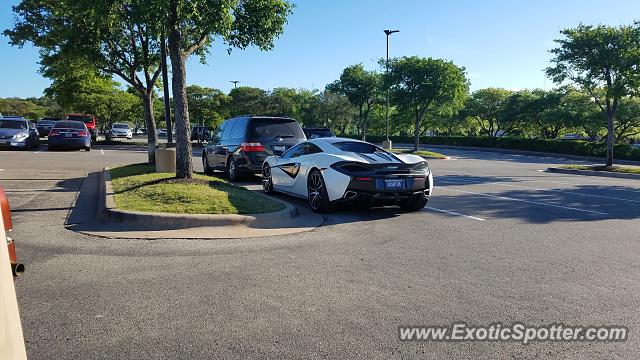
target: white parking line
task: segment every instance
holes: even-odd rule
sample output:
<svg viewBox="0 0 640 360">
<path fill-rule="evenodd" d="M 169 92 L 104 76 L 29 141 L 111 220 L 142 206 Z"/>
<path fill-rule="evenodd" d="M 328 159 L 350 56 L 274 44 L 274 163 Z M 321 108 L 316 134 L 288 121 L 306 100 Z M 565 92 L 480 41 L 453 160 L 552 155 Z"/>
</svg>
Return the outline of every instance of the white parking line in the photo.
<svg viewBox="0 0 640 360">
<path fill-rule="evenodd" d="M 536 205 L 546 206 L 576 211 L 596 214 L 603 215 L 609 215 L 603 212 L 576 208 L 539 202 L 521 199 L 519 199 L 502 196 L 490 194 L 473 192 L 448 188 L 446 187 L 439 186 L 438 189 L 448 190 L 453 191 L 476 195 L 490 197 L 499 199 L 504 200 L 528 203 Z"/>
<path fill-rule="evenodd" d="M 461 214 L 456 212 L 446 210 L 430 207 L 429 207 L 425 209 L 427 210 L 431 210 L 435 211 L 449 214 L 463 217 L 475 220 L 482 221 L 486 221 L 486 219 L 481 218 L 473 216 Z"/>
<path fill-rule="evenodd" d="M 105 150 L 101 149 L 100 150 L 101 155 L 104 155 L 104 151 Z"/>
<path fill-rule="evenodd" d="M 540 188 L 518 185 L 502 183 L 503 182 L 476 183 L 471 181 L 457 179 L 455 180 L 446 180 L 446 182 L 466 184 L 475 185 L 487 186 L 494 185 L 527 189 L 542 191 L 569 193 L 574 195 L 586 197 L 591 197 L 622 201 L 640 203 L 640 200 L 635 200 L 601 195 L 587 194 L 574 191 L 576 190 L 566 189 L 548 189 Z"/>
</svg>

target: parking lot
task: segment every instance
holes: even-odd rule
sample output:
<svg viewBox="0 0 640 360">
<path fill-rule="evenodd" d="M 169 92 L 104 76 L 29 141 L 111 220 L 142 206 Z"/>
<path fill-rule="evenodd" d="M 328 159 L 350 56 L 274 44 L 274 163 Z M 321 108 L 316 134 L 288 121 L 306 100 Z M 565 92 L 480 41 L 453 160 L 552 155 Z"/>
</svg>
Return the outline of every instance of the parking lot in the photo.
<svg viewBox="0 0 640 360">
<path fill-rule="evenodd" d="M 90 152 L 48 152 L 45 146 L 33 152 L 0 152 L 0 180 L 11 201 L 18 254 L 27 267 L 26 275 L 16 283 L 29 358 L 297 358 L 302 357 L 327 358 L 572 358 L 635 358 L 640 351 L 636 328 L 640 327 L 640 182 L 634 180 L 542 173 L 550 164 L 571 163 L 568 159 L 465 150 L 439 150 L 453 159 L 430 161 L 436 188 L 426 210 L 406 214 L 394 208 L 329 213 L 323 227 L 303 234 L 236 240 L 143 240 L 95 238 L 68 230 L 64 226 L 87 174 L 98 172 L 106 165 L 145 162 L 147 149 L 130 146 L 97 146 Z M 623 343 L 537 343 L 525 346 L 515 343 L 399 343 L 397 329 L 403 325 L 449 324 L 458 321 L 476 324 L 524 322 L 528 324 L 623 325 L 630 329 L 630 339 Z M 202 172 L 198 155 L 193 167 Z"/>
</svg>

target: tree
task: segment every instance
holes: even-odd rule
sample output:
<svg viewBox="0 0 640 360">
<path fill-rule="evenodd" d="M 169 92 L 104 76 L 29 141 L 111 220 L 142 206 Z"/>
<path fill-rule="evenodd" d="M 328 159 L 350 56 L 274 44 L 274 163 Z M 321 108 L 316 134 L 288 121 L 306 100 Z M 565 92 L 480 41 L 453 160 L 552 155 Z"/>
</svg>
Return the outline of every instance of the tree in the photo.
<svg viewBox="0 0 640 360">
<path fill-rule="evenodd" d="M 504 116 L 509 113 L 505 111 L 506 105 L 512 94 L 510 90 L 495 88 L 486 88 L 477 90 L 473 93 L 465 105 L 466 110 L 468 115 L 472 117 L 478 124 L 482 132 L 485 136 L 496 137 L 513 129 L 513 124 L 509 122 L 509 118 Z"/>
<path fill-rule="evenodd" d="M 186 90 L 186 59 L 193 54 L 199 55 L 204 62 L 206 51 L 216 38 L 228 46 L 229 51 L 233 48 L 243 49 L 253 44 L 262 50 L 271 50 L 274 38 L 282 33 L 286 20 L 293 6 L 284 0 L 176 0 L 162 0 L 158 14 L 167 14 L 166 22 L 168 33 L 168 48 L 171 61 L 174 104 L 174 113 L 176 132 L 176 178 L 191 178 L 193 170 L 192 166 L 188 101 Z"/>
<path fill-rule="evenodd" d="M 264 115 L 264 111 L 267 97 L 268 96 L 267 92 L 261 89 L 253 87 L 241 86 L 231 90 L 229 94 L 231 98 L 230 109 L 231 116 L 248 115 Z"/>
<path fill-rule="evenodd" d="M 454 113 L 463 106 L 462 102 L 468 94 L 468 82 L 465 76 L 465 70 L 449 61 L 413 56 L 390 60 L 389 68 L 389 81 L 394 100 L 400 108 L 410 111 L 414 118 L 414 150 L 418 150 L 419 146 L 420 128 L 422 120 L 427 112 L 438 114 Z"/>
<path fill-rule="evenodd" d="M 143 104 L 148 140 L 148 159 L 151 164 L 155 162 L 154 153 L 157 140 L 154 112 L 154 88 L 160 74 L 159 35 L 162 29 L 162 22 L 158 20 L 159 9 L 156 1 L 146 0 L 127 0 L 97 1 L 89 0 L 55 1 L 22 0 L 20 4 L 12 8 L 17 20 L 14 28 L 3 32 L 10 38 L 13 45 L 23 46 L 26 42 L 31 42 L 40 49 L 41 64 L 45 73 L 54 67 L 56 72 L 64 71 L 65 64 L 86 63 L 106 74 L 119 76 L 136 90 Z"/>
<path fill-rule="evenodd" d="M 190 110 L 190 114 L 195 124 L 214 128 L 218 126 L 225 118 L 229 117 L 229 105 L 231 98 L 218 89 L 203 87 L 196 85 L 191 85 L 186 88 Z"/>
<path fill-rule="evenodd" d="M 340 76 L 339 80 L 327 85 L 326 90 L 332 92 L 345 95 L 349 100 L 358 110 L 358 122 L 357 127 L 362 136 L 362 140 L 366 140 L 366 138 L 370 112 L 373 105 L 381 100 L 381 93 L 382 77 L 378 73 L 365 70 L 363 64 L 357 64 L 345 68 Z"/>
<path fill-rule="evenodd" d="M 607 124 L 607 153 L 606 166 L 613 166 L 613 152 L 615 140 L 614 121 L 619 106 L 620 100 L 624 97 L 637 94 L 640 87 L 640 23 L 636 21 L 633 25 L 614 27 L 602 25 L 594 26 L 580 24 L 578 27 L 562 30 L 561 33 L 565 38 L 554 41 L 560 46 L 550 51 L 554 56 L 551 61 L 553 65 L 546 69 L 546 73 L 554 82 L 561 83 L 568 81 L 574 83 L 590 94 L 606 118 Z M 604 91 L 598 92 L 598 87 Z"/>
<path fill-rule="evenodd" d="M 614 130 L 616 138 L 621 140 L 625 139 L 629 139 L 640 134 L 640 99 L 627 97 L 620 100 L 616 124 Z"/>
</svg>

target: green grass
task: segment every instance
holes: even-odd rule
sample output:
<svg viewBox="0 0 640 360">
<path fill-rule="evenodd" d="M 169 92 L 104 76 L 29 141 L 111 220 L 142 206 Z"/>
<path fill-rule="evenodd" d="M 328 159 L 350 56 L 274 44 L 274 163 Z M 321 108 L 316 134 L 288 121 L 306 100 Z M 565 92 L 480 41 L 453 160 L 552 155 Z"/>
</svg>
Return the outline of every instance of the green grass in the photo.
<svg viewBox="0 0 640 360">
<path fill-rule="evenodd" d="M 400 154 L 401 153 L 406 153 L 413 154 L 424 157 L 424 158 L 439 159 L 444 159 L 448 157 L 444 155 L 436 152 L 435 152 L 423 150 L 414 151 L 401 149 L 390 149 L 391 152 Z"/>
<path fill-rule="evenodd" d="M 123 210 L 144 211 L 186 214 L 252 214 L 272 212 L 282 210 L 285 206 L 281 203 L 256 194 L 249 190 L 228 183 L 218 178 L 201 174 L 195 174 L 192 180 L 175 179 L 175 174 L 169 173 L 155 173 L 155 167 L 145 164 L 133 164 L 110 169 L 116 207 Z"/>
<path fill-rule="evenodd" d="M 564 165 L 559 167 L 563 169 L 582 170 L 586 170 L 601 171 L 621 173 L 636 174 L 640 174 L 640 167 L 618 166 L 608 167 L 604 166 L 590 165 Z"/>
</svg>

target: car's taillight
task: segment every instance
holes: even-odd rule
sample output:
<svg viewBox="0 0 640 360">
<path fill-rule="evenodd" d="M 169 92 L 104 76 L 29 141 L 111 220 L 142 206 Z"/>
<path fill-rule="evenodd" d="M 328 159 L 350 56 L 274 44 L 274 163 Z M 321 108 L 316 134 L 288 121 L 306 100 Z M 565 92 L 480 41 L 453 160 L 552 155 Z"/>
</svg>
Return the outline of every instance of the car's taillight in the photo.
<svg viewBox="0 0 640 360">
<path fill-rule="evenodd" d="M 261 152 L 265 151 L 265 150 L 264 146 L 260 143 L 241 143 L 241 148 L 243 152 Z"/>
<path fill-rule="evenodd" d="M 88 136 L 88 132 L 84 130 L 82 130 L 78 132 L 78 135 L 81 136 Z"/>
<path fill-rule="evenodd" d="M 370 177 L 357 177 L 353 179 L 356 181 L 371 181 L 374 179 Z"/>
<path fill-rule="evenodd" d="M 51 130 L 49 134 L 49 136 L 55 136 L 59 135 L 59 131 L 57 130 Z"/>
</svg>

